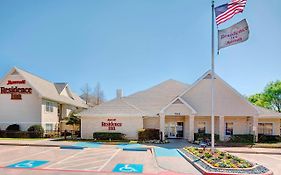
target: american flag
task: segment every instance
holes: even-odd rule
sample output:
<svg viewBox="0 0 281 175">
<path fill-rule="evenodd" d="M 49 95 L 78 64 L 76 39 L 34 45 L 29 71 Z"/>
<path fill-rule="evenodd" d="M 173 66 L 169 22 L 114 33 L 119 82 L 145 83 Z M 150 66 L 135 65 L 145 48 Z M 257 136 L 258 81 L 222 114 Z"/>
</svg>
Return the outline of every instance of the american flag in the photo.
<svg viewBox="0 0 281 175">
<path fill-rule="evenodd" d="M 215 8 L 216 21 L 217 25 L 218 25 L 230 19 L 235 15 L 239 13 L 242 13 L 245 7 L 246 3 L 247 0 L 231 0 L 231 2 L 226 4 L 221 5 Z"/>
</svg>

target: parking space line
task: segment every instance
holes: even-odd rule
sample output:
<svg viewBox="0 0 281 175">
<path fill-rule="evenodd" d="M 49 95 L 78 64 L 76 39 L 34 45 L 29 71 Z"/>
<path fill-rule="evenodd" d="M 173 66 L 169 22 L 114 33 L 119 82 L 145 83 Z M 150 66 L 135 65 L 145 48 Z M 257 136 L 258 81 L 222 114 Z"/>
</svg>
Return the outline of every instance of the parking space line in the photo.
<svg viewBox="0 0 281 175">
<path fill-rule="evenodd" d="M 62 169 L 74 168 L 74 167 L 86 165 L 93 163 L 102 162 L 107 160 L 109 159 L 104 159 L 102 160 L 94 161 L 82 163 L 80 164 L 71 165 L 59 167 Z M 98 167 L 100 167 L 99 165 Z"/>
<path fill-rule="evenodd" d="M 94 157 L 82 158 L 78 159 L 74 158 L 76 159 L 72 161 L 67 161 L 67 163 L 72 163 L 83 160 L 94 159 L 96 158 L 107 157 L 110 155 L 108 154 L 104 155 L 102 155 Z M 111 154 L 111 153 L 110 152 L 110 154 Z"/>
<path fill-rule="evenodd" d="M 87 157 L 101 154 L 113 153 L 116 152 L 111 150 L 109 151 L 99 152 L 95 152 L 92 154 L 86 153 L 88 154 L 84 157 Z M 79 158 L 84 156 L 82 155 L 78 155 L 80 156 L 76 156 L 76 158 Z"/>
<path fill-rule="evenodd" d="M 10 149 L 4 148 L 6 149 L 0 150 L 0 154 L 2 152 L 6 152 L 13 151 L 24 148 L 28 147 L 26 146 L 19 146 L 21 147 L 17 147 Z"/>
<path fill-rule="evenodd" d="M 98 170 L 99 171 L 100 171 L 113 159 L 117 154 L 117 153 L 121 151 L 121 149 L 117 149 L 117 151 L 106 161 L 108 162 L 103 163 L 105 164 L 101 166 Z"/>
<path fill-rule="evenodd" d="M 24 159 L 26 157 L 30 157 L 42 154 L 43 153 L 45 153 L 53 150 L 57 148 L 49 148 L 49 149 L 41 151 L 42 152 L 35 152 L 37 153 L 27 155 L 21 156 L 15 159 L 4 162 L 1 162 L 1 164 L 5 164 L 10 162 L 10 163 Z"/>
<path fill-rule="evenodd" d="M 83 150 L 81 151 L 76 153 L 68 157 L 66 157 L 66 158 L 59 161 L 48 166 L 45 167 L 48 168 L 49 168 L 60 163 L 61 163 L 74 157 L 77 155 L 81 154 L 86 151 Z"/>
</svg>

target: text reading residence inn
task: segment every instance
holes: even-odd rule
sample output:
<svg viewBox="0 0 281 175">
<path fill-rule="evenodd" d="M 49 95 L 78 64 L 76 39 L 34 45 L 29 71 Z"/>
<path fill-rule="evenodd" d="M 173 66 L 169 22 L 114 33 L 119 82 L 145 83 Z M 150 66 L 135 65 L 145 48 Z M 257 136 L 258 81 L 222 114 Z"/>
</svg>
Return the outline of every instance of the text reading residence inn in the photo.
<svg viewBox="0 0 281 175">
<path fill-rule="evenodd" d="M 85 139 L 93 139 L 93 132 L 120 132 L 124 134 L 130 139 L 137 139 L 137 135 L 138 131 L 144 128 L 154 128 L 158 129 L 168 138 L 184 138 L 191 141 L 194 140 L 194 133 L 210 133 L 211 129 L 211 107 L 210 72 L 206 73 L 191 85 L 186 84 L 173 80 L 166 81 L 149 89 L 136 93 L 126 97 L 122 97 L 122 92 L 119 91 L 117 98 L 92 108 L 87 109 L 85 102 L 72 92 L 66 83 L 52 83 L 22 70 L 14 67 L 0 82 L 1 93 L 0 94 L 0 129 L 4 129 L 11 124 L 20 124 L 21 130 L 25 130 L 31 125 L 40 124 L 48 131 L 60 129 L 60 120 L 67 117 L 70 111 L 77 108 L 85 110 L 80 113 L 81 119 L 81 136 Z M 270 110 L 255 106 L 250 103 L 240 94 L 218 76 L 216 74 L 215 79 L 215 133 L 220 135 L 220 140 L 224 140 L 234 134 L 251 134 L 280 135 L 280 126 L 281 114 Z"/>
<path fill-rule="evenodd" d="M 70 87 L 65 83 L 53 83 L 45 80 L 27 72 L 17 68 L 13 68 L 0 82 L 0 129 L 5 130 L 10 124 L 19 124 L 21 130 L 27 130 L 29 126 L 37 124 L 42 125 L 46 132 L 62 130 L 64 125 L 62 121 L 72 110 L 88 108 L 82 99 L 70 90 Z"/>
</svg>

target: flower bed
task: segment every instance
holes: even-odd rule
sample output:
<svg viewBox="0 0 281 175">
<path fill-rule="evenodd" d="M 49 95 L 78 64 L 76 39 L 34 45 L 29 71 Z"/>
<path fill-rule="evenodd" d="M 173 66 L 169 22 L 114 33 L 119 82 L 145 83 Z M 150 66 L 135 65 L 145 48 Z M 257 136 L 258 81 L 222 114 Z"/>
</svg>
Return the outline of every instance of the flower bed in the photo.
<svg viewBox="0 0 281 175">
<path fill-rule="evenodd" d="M 207 162 L 211 165 L 215 167 L 222 168 L 252 168 L 254 165 L 251 163 L 247 161 L 236 156 L 234 156 L 228 153 L 217 150 L 215 150 L 214 154 L 212 154 L 210 149 L 206 149 L 193 147 L 186 147 L 183 149 L 202 159 Z"/>
</svg>

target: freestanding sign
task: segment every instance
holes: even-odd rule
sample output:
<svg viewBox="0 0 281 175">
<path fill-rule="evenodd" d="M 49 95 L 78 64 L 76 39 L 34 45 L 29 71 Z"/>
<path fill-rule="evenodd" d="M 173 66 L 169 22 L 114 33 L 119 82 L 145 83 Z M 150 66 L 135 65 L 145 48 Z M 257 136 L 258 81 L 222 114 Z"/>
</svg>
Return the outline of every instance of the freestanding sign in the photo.
<svg viewBox="0 0 281 175">
<path fill-rule="evenodd" d="M 243 19 L 243 20 L 235 24 L 228 28 L 221 30 L 218 31 L 218 49 L 224 48 L 232 45 L 240 43 L 246 41 L 249 37 L 249 28 L 246 19 Z"/>
</svg>

